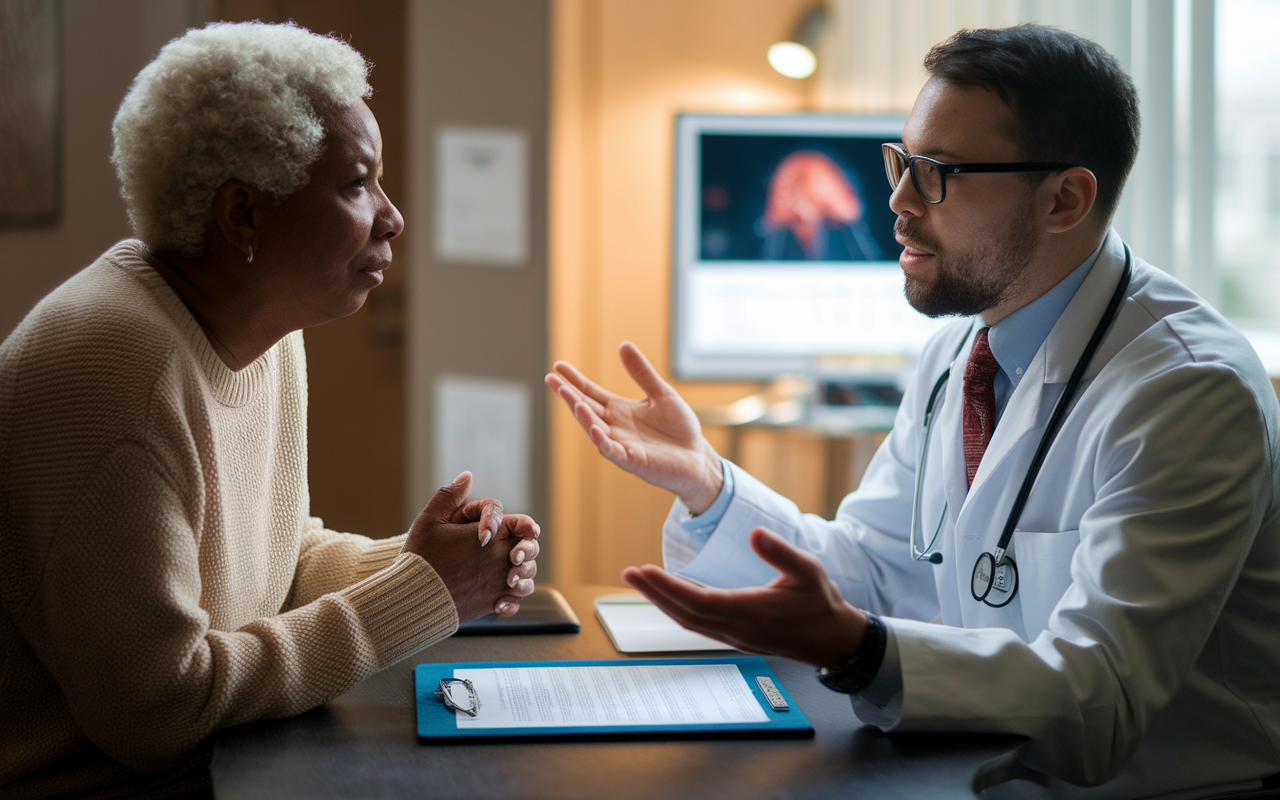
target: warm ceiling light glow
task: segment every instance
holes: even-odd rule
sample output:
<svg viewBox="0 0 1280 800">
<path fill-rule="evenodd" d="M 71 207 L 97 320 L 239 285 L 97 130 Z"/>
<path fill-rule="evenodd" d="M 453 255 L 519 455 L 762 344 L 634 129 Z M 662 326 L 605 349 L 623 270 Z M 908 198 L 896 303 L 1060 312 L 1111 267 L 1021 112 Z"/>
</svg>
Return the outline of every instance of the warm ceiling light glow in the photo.
<svg viewBox="0 0 1280 800">
<path fill-rule="evenodd" d="M 768 51 L 768 60 L 772 67 L 778 72 L 787 77 L 798 79 L 807 78 L 815 71 L 817 62 L 814 52 L 802 44 L 787 41 L 773 44 Z"/>
<path fill-rule="evenodd" d="M 774 44 L 768 50 L 768 61 L 775 70 L 785 76 L 797 79 L 807 78 L 814 73 L 817 65 L 816 51 L 827 25 L 829 18 L 825 0 L 818 0 L 807 8 L 791 32 L 785 39 Z"/>
</svg>

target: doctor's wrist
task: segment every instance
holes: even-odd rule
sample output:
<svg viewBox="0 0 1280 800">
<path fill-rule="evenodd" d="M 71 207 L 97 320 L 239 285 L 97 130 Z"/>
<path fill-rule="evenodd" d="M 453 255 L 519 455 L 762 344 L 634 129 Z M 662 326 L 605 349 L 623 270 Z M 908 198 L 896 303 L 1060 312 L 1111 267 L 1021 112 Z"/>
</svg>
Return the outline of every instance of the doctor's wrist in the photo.
<svg viewBox="0 0 1280 800">
<path fill-rule="evenodd" d="M 820 682 L 828 688 L 841 693 L 852 694 L 862 691 L 874 680 L 884 659 L 887 640 L 887 626 L 877 615 L 865 611 L 866 626 L 860 642 L 851 656 L 817 669 L 817 675 Z"/>
<path fill-rule="evenodd" d="M 714 503 L 724 486 L 724 461 L 704 438 L 699 458 L 701 465 L 698 478 L 690 490 L 680 493 L 680 498 L 695 517 L 706 512 Z"/>
</svg>

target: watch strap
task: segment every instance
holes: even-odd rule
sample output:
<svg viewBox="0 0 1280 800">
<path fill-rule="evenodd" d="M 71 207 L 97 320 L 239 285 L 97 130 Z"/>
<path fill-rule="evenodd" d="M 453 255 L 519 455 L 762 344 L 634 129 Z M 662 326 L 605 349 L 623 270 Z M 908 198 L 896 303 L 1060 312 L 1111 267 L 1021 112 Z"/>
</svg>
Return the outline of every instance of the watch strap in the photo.
<svg viewBox="0 0 1280 800">
<path fill-rule="evenodd" d="M 884 658 L 887 640 L 887 626 L 878 616 L 869 612 L 865 612 L 867 619 L 867 625 L 862 639 L 856 651 L 849 657 L 832 665 L 825 666 L 817 670 L 819 681 L 834 691 L 851 694 L 859 692 L 866 688 L 876 676 Z"/>
</svg>

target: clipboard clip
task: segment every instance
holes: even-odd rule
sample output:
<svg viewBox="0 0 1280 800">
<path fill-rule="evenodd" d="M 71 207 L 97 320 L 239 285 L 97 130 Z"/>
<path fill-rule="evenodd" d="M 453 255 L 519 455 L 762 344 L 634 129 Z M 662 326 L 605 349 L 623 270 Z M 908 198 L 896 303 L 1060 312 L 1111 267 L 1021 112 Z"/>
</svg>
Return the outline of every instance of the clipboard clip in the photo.
<svg viewBox="0 0 1280 800">
<path fill-rule="evenodd" d="M 776 686 L 772 678 L 764 676 L 757 676 L 755 680 L 773 710 L 779 712 L 790 711 L 790 707 L 786 700 Z"/>
<path fill-rule="evenodd" d="M 441 698 L 442 703 L 447 707 L 466 714 L 473 718 L 478 716 L 481 704 L 472 681 L 468 679 L 448 678 L 441 678 L 439 682 L 439 688 L 432 694 Z"/>
</svg>

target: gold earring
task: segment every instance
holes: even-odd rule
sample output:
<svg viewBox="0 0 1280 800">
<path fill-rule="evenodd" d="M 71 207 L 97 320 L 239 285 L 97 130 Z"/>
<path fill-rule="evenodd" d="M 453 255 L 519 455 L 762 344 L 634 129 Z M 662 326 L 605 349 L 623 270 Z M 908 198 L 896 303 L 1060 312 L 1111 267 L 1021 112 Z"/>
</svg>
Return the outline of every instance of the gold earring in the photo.
<svg viewBox="0 0 1280 800">
<path fill-rule="evenodd" d="M 247 260 L 248 263 L 252 263 L 254 256 L 253 247 L 254 246 L 250 245 Z"/>
</svg>

